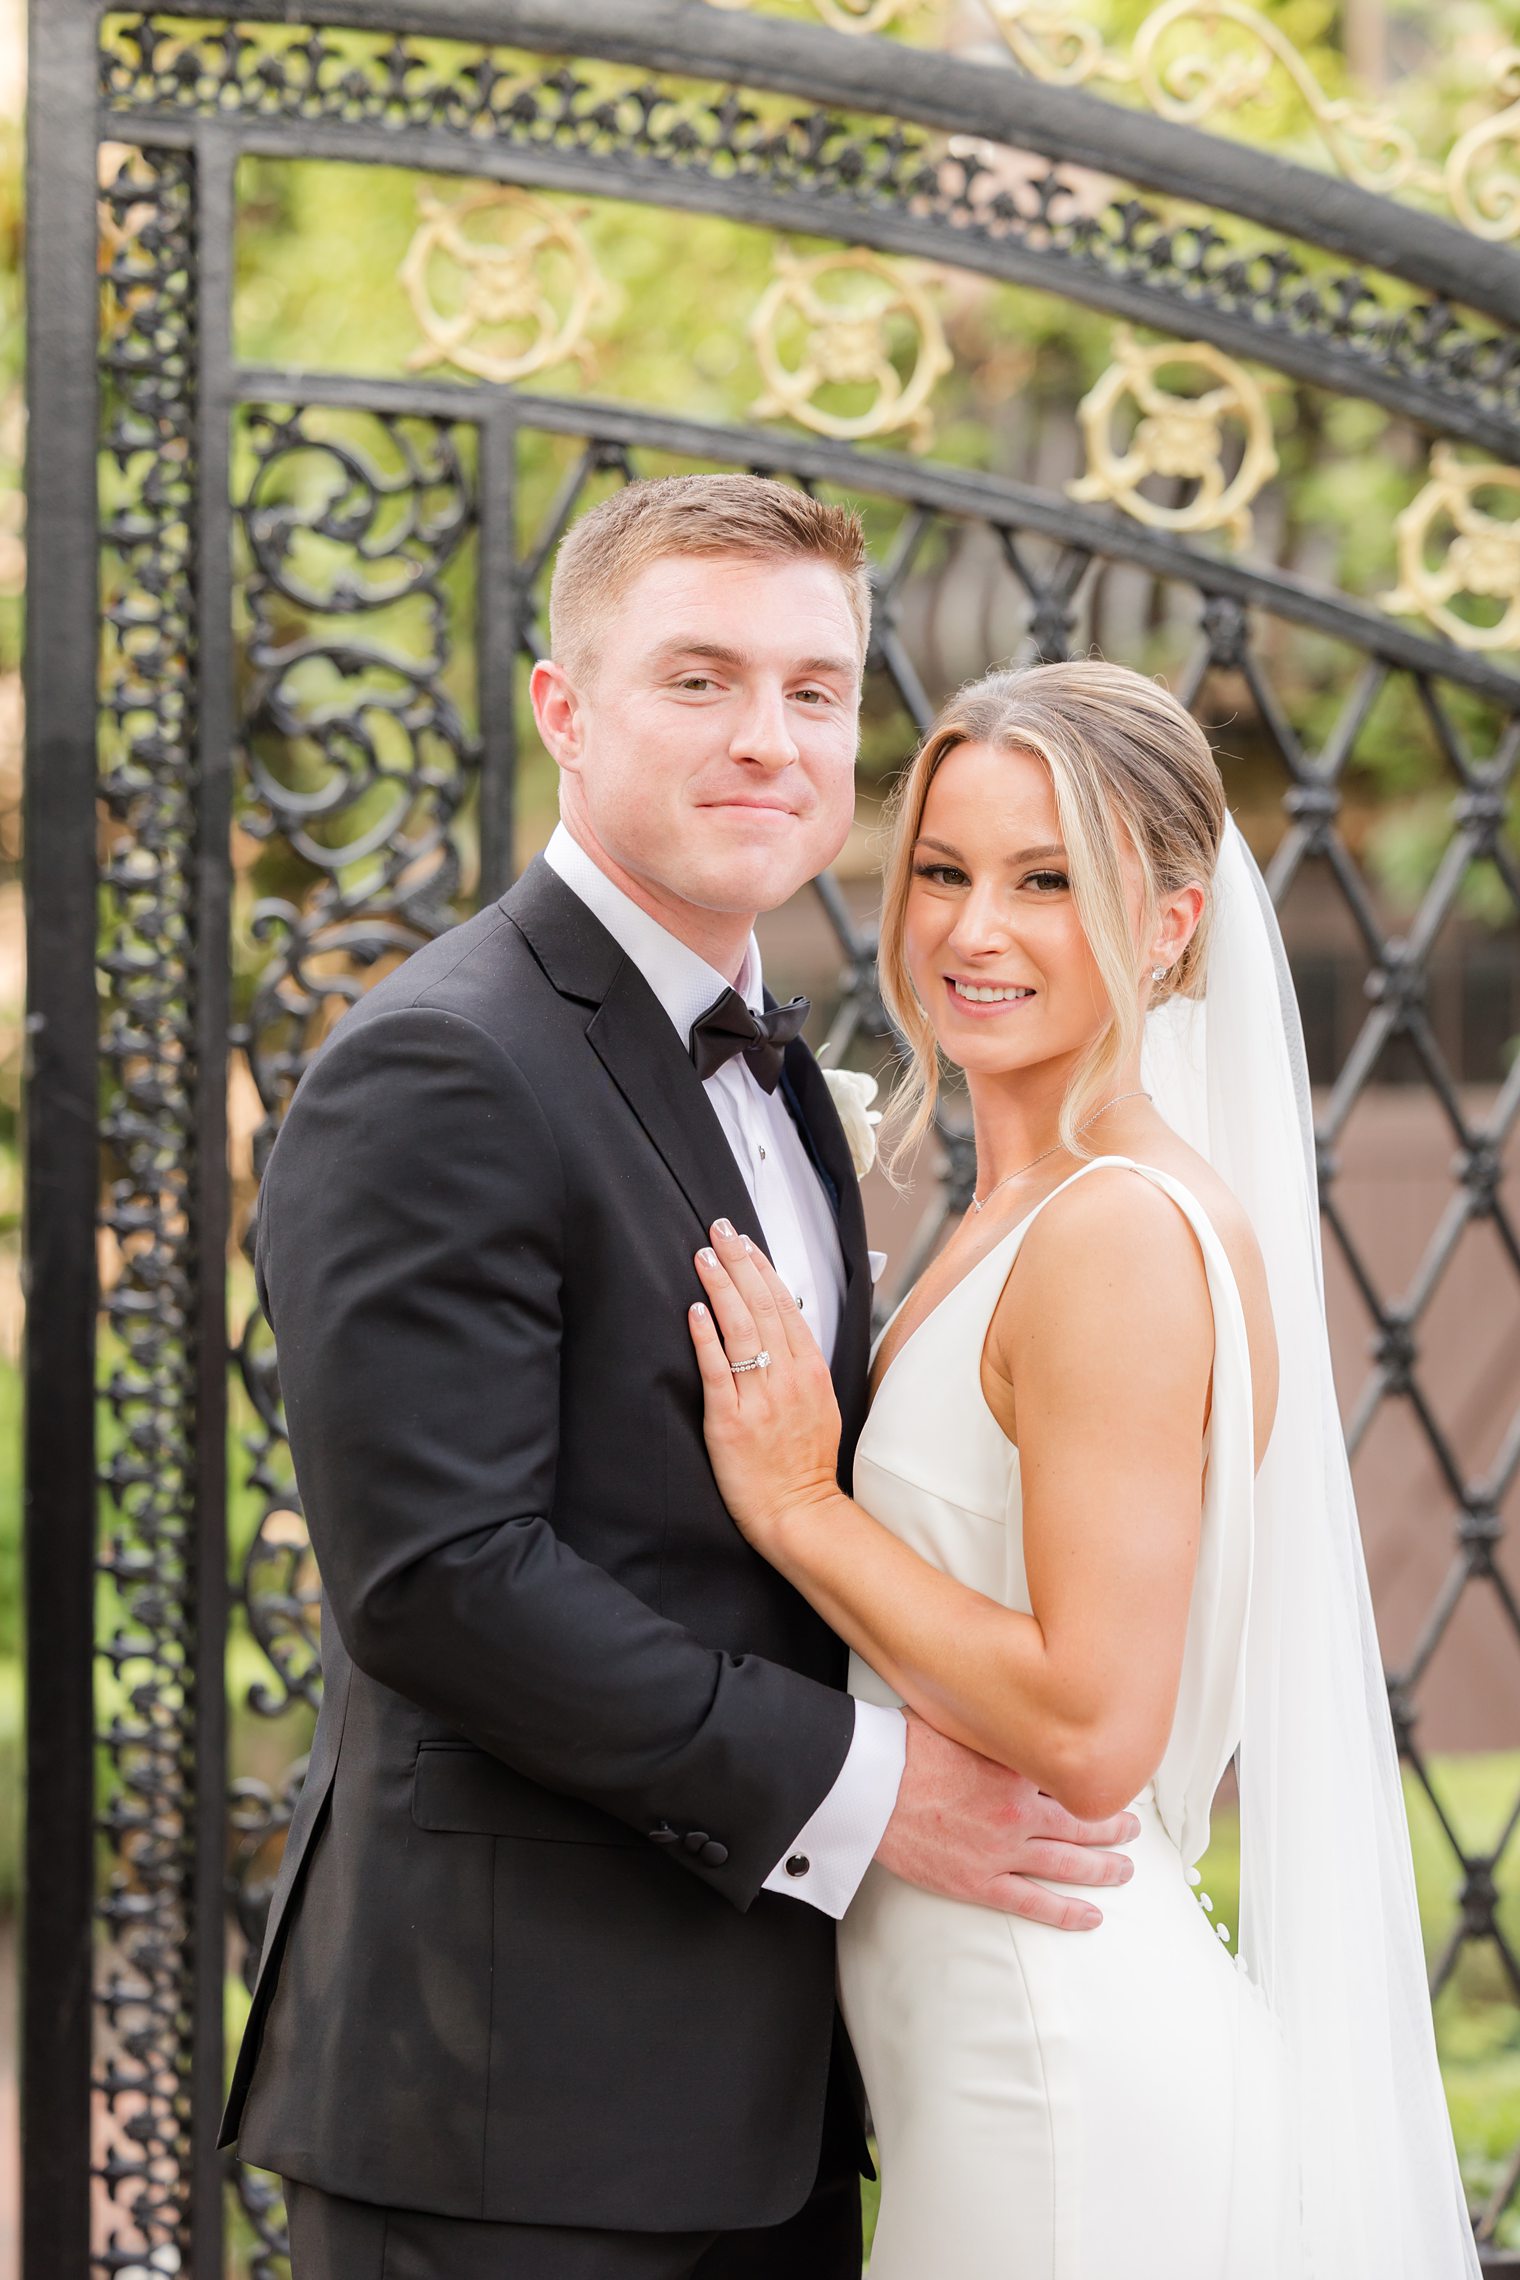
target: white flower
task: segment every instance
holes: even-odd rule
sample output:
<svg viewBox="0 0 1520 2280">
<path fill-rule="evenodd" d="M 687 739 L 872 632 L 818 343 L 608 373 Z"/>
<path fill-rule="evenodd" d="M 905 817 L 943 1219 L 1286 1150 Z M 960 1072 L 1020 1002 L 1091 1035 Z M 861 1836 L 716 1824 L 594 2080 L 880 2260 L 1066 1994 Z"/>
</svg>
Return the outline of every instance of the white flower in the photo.
<svg viewBox="0 0 1520 2280">
<path fill-rule="evenodd" d="M 881 1121 L 881 1112 L 870 1107 L 878 1092 L 878 1081 L 868 1074 L 845 1069 L 825 1069 L 823 1073 L 848 1143 L 853 1166 L 858 1178 L 863 1178 L 875 1161 L 877 1146 L 875 1128 Z"/>
</svg>

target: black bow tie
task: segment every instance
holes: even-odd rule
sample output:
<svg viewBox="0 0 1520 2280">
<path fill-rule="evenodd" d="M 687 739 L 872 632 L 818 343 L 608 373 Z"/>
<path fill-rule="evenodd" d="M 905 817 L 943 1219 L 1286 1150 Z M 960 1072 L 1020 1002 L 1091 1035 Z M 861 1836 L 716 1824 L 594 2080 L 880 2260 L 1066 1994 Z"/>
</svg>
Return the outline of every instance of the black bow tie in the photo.
<svg viewBox="0 0 1520 2280">
<path fill-rule="evenodd" d="M 768 1093 L 774 1093 L 782 1073 L 784 1047 L 801 1033 L 811 1007 L 805 995 L 757 1016 L 751 1012 L 741 995 L 730 987 L 696 1021 L 690 1035 L 690 1054 L 700 1079 L 705 1082 L 737 1054 L 743 1054 L 758 1083 Z"/>
</svg>

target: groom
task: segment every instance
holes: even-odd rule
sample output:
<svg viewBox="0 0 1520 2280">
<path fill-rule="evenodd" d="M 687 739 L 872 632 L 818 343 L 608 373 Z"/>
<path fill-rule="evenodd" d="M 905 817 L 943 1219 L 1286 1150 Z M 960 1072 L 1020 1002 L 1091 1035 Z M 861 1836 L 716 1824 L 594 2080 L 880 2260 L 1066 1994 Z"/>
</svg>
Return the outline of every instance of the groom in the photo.
<svg viewBox="0 0 1520 2280">
<path fill-rule="evenodd" d="M 1126 1820 L 1084 1829 L 1024 1782 L 896 1712 L 850 1701 L 841 1643 L 731 1526 L 709 1470 L 685 1310 L 699 1292 L 691 1256 L 721 1218 L 766 1247 L 833 1363 L 848 1467 L 864 1409 L 871 1283 L 858 1187 L 825 1083 L 799 1035 L 804 1005 L 768 1010 L 751 926 L 834 859 L 848 832 L 870 593 L 856 518 L 759 477 L 696 476 L 631 485 L 581 520 L 560 547 L 551 602 L 553 658 L 532 675 L 537 721 L 562 774 L 561 828 L 510 894 L 408 960 L 351 1011 L 304 1078 L 264 1177 L 257 1242 L 260 1291 L 276 1333 L 292 1450 L 324 1587 L 324 1704 L 275 1895 L 225 2128 L 245 2158 L 286 2178 L 295 2280 L 854 2280 L 860 2265 L 858 2101 L 834 2005 L 834 1927 L 872 1859 L 931 1890 L 1081 1928 L 1095 1912 L 1030 1880 L 1120 1882 Z"/>
</svg>

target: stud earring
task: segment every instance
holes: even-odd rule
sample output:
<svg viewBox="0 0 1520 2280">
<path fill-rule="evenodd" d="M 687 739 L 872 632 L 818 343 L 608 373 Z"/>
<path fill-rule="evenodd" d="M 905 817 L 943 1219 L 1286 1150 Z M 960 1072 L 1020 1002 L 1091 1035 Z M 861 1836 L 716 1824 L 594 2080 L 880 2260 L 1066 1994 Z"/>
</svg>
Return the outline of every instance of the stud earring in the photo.
<svg viewBox="0 0 1520 2280">
<path fill-rule="evenodd" d="M 1164 966 L 1157 966 L 1152 969 L 1151 979 L 1157 983 L 1165 979 L 1168 971 Z"/>
</svg>

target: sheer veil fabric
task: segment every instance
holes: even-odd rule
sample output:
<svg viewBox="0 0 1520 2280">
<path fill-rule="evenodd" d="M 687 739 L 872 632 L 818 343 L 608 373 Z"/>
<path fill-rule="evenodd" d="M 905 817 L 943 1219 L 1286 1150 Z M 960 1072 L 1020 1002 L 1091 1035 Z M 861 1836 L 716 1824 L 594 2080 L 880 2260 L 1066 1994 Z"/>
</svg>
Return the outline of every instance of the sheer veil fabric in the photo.
<svg viewBox="0 0 1520 2280">
<path fill-rule="evenodd" d="M 1266 1261 L 1282 1370 L 1278 1415 L 1256 1488 L 1237 1763 L 1241 1801 L 1240 1966 L 1274 2031 L 1240 2038 L 1239 2130 L 1257 2134 L 1286 2111 L 1295 2142 L 1281 2146 L 1279 2193 L 1239 2195 L 1233 2272 L 1266 2270 L 1316 2280 L 1474 2280 L 1479 2271 L 1437 2061 L 1398 1763 L 1333 1378 L 1325 1315 L 1314 1144 L 1306 1059 L 1287 959 L 1264 883 L 1233 821 L 1220 856 L 1205 999 L 1164 1004 L 1146 1022 L 1144 1077 L 1160 1112 L 1218 1171 L 1248 1212 Z M 1239 2146 L 1238 2178 L 1264 2176 L 1260 2141 Z M 1206 1824 L 1209 1798 L 1186 1799 L 1184 1819 Z"/>
</svg>

